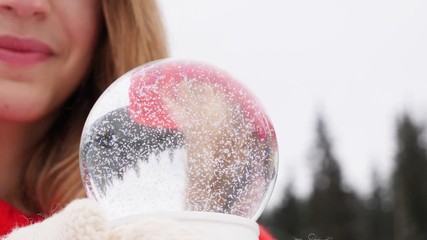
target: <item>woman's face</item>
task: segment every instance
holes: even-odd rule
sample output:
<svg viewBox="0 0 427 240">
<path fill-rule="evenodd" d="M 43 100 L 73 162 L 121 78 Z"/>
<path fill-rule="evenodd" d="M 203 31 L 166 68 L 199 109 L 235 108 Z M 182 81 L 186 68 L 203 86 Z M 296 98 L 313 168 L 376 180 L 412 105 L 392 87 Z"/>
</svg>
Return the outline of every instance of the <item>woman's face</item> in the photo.
<svg viewBox="0 0 427 240">
<path fill-rule="evenodd" d="M 88 70 L 97 36 L 100 17 L 99 4 L 98 0 L 0 0 L 0 120 L 9 120 L 23 122 L 31 122 L 41 119 L 51 113 L 69 97 L 83 79 Z"/>
</svg>

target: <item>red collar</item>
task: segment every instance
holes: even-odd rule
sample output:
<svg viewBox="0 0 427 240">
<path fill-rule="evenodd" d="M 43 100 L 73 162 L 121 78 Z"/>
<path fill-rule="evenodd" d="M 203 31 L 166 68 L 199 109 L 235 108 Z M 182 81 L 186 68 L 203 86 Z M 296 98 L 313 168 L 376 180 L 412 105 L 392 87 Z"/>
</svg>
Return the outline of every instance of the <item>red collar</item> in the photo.
<svg viewBox="0 0 427 240">
<path fill-rule="evenodd" d="M 2 200 L 0 200 L 0 236 L 4 236 L 10 232 L 15 228 L 25 226 L 42 220 L 44 218 L 43 217 L 35 215 L 33 216 L 24 214 L 12 206 Z"/>
</svg>

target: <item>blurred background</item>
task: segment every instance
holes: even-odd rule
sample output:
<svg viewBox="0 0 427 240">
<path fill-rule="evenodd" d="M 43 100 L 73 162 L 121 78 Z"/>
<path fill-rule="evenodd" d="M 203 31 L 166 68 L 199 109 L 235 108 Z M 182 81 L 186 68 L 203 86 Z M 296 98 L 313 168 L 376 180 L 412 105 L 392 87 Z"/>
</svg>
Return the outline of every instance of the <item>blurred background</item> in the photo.
<svg viewBox="0 0 427 240">
<path fill-rule="evenodd" d="M 306 239 L 314 234 L 320 239 L 427 239 L 427 138 L 426 134 L 427 112 L 427 2 L 420 0 L 271 0 L 260 1 L 250 0 L 217 1 L 159 0 L 168 34 L 172 57 L 200 60 L 216 65 L 226 70 L 251 89 L 264 105 L 275 127 L 279 143 L 280 159 L 278 181 L 270 203 L 259 221 L 279 239 Z"/>
</svg>

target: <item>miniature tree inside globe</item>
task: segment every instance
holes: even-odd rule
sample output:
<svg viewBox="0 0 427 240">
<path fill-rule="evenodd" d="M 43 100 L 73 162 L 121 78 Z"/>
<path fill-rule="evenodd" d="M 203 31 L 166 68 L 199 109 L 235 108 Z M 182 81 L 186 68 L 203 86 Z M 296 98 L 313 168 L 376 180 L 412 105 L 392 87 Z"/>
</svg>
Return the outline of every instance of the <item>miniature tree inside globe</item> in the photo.
<svg viewBox="0 0 427 240">
<path fill-rule="evenodd" d="M 80 149 L 80 162 L 82 178 L 89 197 L 95 198 L 104 209 L 111 220 L 131 215 L 165 212 L 184 212 L 191 211 L 229 214 L 256 220 L 264 209 L 270 197 L 276 177 L 278 162 L 278 152 L 276 138 L 272 124 L 258 100 L 244 86 L 222 70 L 207 64 L 193 61 L 167 59 L 150 63 L 134 69 L 122 76 L 105 91 L 96 103 L 91 111 L 84 127 Z"/>
</svg>

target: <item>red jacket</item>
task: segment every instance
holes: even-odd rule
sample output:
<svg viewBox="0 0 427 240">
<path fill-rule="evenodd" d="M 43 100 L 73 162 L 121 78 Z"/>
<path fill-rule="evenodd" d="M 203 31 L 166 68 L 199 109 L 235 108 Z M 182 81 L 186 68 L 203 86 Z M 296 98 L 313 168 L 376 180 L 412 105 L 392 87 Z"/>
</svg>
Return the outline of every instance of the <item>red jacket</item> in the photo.
<svg viewBox="0 0 427 240">
<path fill-rule="evenodd" d="M 275 238 L 269 233 L 267 231 L 263 226 L 259 225 L 260 231 L 259 240 L 276 240 L 276 238 Z"/>
<path fill-rule="evenodd" d="M 40 216 L 32 216 L 26 215 L 22 213 L 18 210 L 14 208 L 4 201 L 0 200 L 0 237 L 5 235 L 12 231 L 14 228 L 21 227 L 40 221 L 44 218 Z M 260 225 L 260 235 L 259 240 L 274 240 L 274 238 Z"/>
</svg>

